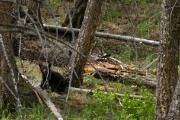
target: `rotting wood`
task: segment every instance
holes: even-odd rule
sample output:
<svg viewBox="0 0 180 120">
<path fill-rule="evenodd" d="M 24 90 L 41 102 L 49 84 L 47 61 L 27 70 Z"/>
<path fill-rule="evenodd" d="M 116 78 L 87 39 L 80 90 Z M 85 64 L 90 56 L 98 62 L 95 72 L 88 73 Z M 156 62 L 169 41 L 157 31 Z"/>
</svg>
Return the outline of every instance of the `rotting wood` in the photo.
<svg viewBox="0 0 180 120">
<path fill-rule="evenodd" d="M 100 71 L 102 71 L 102 73 L 109 73 L 117 75 L 124 75 L 124 73 L 128 73 L 140 75 L 144 76 L 147 74 L 143 71 L 140 71 L 136 70 L 133 68 L 132 68 L 129 66 L 128 65 L 124 67 L 124 66 L 113 64 L 112 64 L 108 62 L 98 62 L 96 63 L 91 64 L 93 65 L 88 64 L 86 65 L 84 71 L 85 69 L 85 73 L 91 73 L 95 72 L 95 68 L 99 70 Z"/>
<path fill-rule="evenodd" d="M 129 82 L 135 84 L 139 86 L 143 86 L 142 85 L 149 87 L 147 88 L 155 89 L 156 87 L 156 81 L 157 80 L 148 78 L 145 75 L 147 74 L 143 71 L 139 71 L 129 67 L 134 65 L 128 65 L 125 67 L 121 67 L 120 65 L 112 64 L 111 64 L 107 62 L 97 62 L 99 63 L 95 63 L 91 65 L 89 65 L 87 64 L 84 69 L 86 75 L 87 74 L 93 74 L 95 78 L 100 78 L 99 75 L 99 74 L 103 77 L 107 78 L 111 78 L 113 80 L 117 80 L 122 83 L 126 83 Z"/>
<path fill-rule="evenodd" d="M 152 89 L 156 89 L 156 84 L 157 84 L 155 79 L 152 79 L 144 77 L 137 75 L 135 76 L 137 77 L 133 77 L 135 78 L 129 77 L 127 76 L 120 78 L 124 80 L 122 81 L 120 79 L 120 82 L 124 82 L 124 81 L 131 82 L 132 82 L 137 85 L 140 86 L 144 85 L 145 86 Z"/>
<path fill-rule="evenodd" d="M 145 86 L 149 88 L 154 89 L 156 88 L 156 83 L 154 79 L 152 79 L 140 76 L 141 75 L 136 75 L 136 73 L 133 77 L 131 76 L 130 78 L 130 75 L 123 75 L 120 73 L 115 72 L 115 70 L 111 70 L 103 68 L 104 69 L 100 69 L 98 68 L 97 70 L 102 77 L 106 77 L 111 78 L 117 80 L 122 83 L 126 83 L 129 82 L 137 85 L 140 86 L 144 85 Z M 93 75 L 98 78 L 98 74 L 95 72 Z"/>
<path fill-rule="evenodd" d="M 161 44 L 157 41 L 144 39 L 142 38 L 138 38 L 131 36 L 126 36 L 114 34 L 99 32 L 95 32 L 95 36 L 97 37 L 106 38 L 120 40 L 133 42 L 142 43 L 149 45 L 159 46 L 157 45 Z M 58 26 L 52 25 L 43 24 L 43 25 L 46 31 L 47 30 L 51 30 L 53 31 L 58 30 L 62 32 L 66 32 L 71 33 L 71 30 L 69 28 L 65 27 Z M 77 33 L 75 34 L 79 33 L 80 29 L 73 28 L 74 33 Z"/>
</svg>

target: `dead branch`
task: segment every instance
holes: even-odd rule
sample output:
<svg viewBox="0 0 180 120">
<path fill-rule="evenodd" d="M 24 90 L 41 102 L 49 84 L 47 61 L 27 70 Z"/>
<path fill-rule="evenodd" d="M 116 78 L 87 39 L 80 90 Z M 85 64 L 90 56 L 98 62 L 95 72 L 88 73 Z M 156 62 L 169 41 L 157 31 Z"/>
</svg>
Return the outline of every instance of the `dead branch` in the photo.
<svg viewBox="0 0 180 120">
<path fill-rule="evenodd" d="M 50 99 L 47 95 L 47 93 L 41 89 L 38 85 L 33 82 L 32 80 L 26 79 L 32 86 L 37 92 L 41 98 L 47 106 L 48 108 L 49 106 L 49 108 L 57 119 L 59 120 L 63 120 L 63 118 L 59 111 L 58 110 Z"/>
<path fill-rule="evenodd" d="M 88 89 L 84 89 L 78 88 L 70 87 L 70 90 L 75 91 L 86 93 L 93 93 L 96 91 Z M 128 97 L 133 98 L 143 99 L 143 97 L 138 95 L 131 95 Z M 114 94 L 120 97 L 124 97 L 125 95 L 124 94 L 116 93 Z M 109 94 L 107 92 L 103 92 L 105 94 Z"/>
<path fill-rule="evenodd" d="M 144 44 L 158 46 L 159 44 L 159 42 L 157 41 L 144 39 L 142 38 L 138 38 L 130 36 L 126 36 L 114 34 L 99 32 L 95 32 L 95 36 L 97 37 L 106 38 L 120 40 L 133 42 L 144 43 Z M 46 30 L 51 30 L 53 31 L 58 30 L 62 32 L 66 32 L 71 33 L 71 30 L 70 29 L 66 27 L 62 27 L 53 25 L 49 25 L 45 24 L 43 25 Z M 80 29 L 73 28 L 74 33 L 77 33 L 75 34 L 79 33 Z"/>
</svg>

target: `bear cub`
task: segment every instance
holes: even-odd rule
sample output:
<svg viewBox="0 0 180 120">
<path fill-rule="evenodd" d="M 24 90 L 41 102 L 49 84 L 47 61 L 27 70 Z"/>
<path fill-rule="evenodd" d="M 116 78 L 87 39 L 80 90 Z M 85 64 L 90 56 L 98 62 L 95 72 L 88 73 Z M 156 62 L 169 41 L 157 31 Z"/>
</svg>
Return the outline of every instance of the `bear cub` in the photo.
<svg viewBox="0 0 180 120">
<path fill-rule="evenodd" d="M 60 73 L 56 72 L 51 69 L 51 64 L 45 65 L 44 66 L 41 62 L 39 65 L 40 70 L 42 74 L 42 80 L 40 86 L 43 89 L 47 89 L 49 84 L 50 88 L 51 86 L 51 91 L 53 91 L 59 93 L 66 92 L 69 85 L 69 81 L 64 78 Z"/>
</svg>

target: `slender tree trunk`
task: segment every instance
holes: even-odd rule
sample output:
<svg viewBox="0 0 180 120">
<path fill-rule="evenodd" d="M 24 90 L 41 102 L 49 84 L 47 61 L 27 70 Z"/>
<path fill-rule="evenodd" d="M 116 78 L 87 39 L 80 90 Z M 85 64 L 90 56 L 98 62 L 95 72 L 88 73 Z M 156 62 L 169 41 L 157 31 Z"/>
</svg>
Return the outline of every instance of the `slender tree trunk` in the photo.
<svg viewBox="0 0 180 120">
<path fill-rule="evenodd" d="M 174 0 L 163 0 L 162 6 L 161 25 L 161 35 L 160 42 L 159 55 L 158 76 L 157 81 L 158 79 L 157 85 L 156 98 L 157 96 L 156 107 L 156 120 L 162 120 L 166 118 L 169 110 L 170 106 L 177 82 L 179 77 L 178 75 L 179 53 L 180 27 L 180 8 L 174 6 L 178 6 L 180 5 L 180 1 Z"/>
<path fill-rule="evenodd" d="M 23 102 L 24 103 L 28 103 L 26 104 L 30 105 L 33 103 L 37 103 L 37 99 L 34 92 L 33 93 L 33 88 L 21 77 L 19 72 L 18 71 L 16 64 L 15 57 L 14 59 L 14 54 L 12 46 L 12 42 L 10 38 L 10 34 L 8 33 L 4 33 L 2 38 L 0 44 L 1 42 L 1 48 L 3 47 L 2 45 L 2 41 L 5 49 L 5 51 L 3 51 L 3 55 L 1 56 L 2 60 L 1 65 L 1 73 L 3 82 L 5 82 L 5 84 L 3 84 L 3 87 L 6 88 L 1 90 L 5 92 L 5 93 L 3 97 L 5 105 L 12 103 L 12 104 L 16 104 L 17 102 L 17 98 Z M 5 87 L 6 85 L 10 88 Z"/>
<path fill-rule="evenodd" d="M 71 15 L 72 19 L 72 24 L 73 28 L 80 28 L 81 27 L 85 12 L 87 4 L 87 1 L 89 0 L 76 0 L 75 5 L 75 7 L 71 9 L 70 14 L 71 12 L 72 17 Z M 69 15 L 67 15 L 65 19 L 63 24 L 61 25 L 64 26 L 68 26 L 69 24 Z"/>
<path fill-rule="evenodd" d="M 71 56 L 70 63 L 70 65 L 69 66 L 74 68 L 75 72 L 75 74 L 73 74 L 72 81 L 72 86 L 78 87 L 82 84 L 83 80 L 83 72 L 85 64 L 86 64 L 87 58 L 90 52 L 92 45 L 94 42 L 94 34 L 98 25 L 99 25 L 99 18 L 101 11 L 101 7 L 103 3 L 103 0 L 89 0 L 88 3 L 85 14 L 84 18 L 78 38 L 75 47 L 76 45 L 76 49 L 84 55 L 84 57 L 74 52 Z"/>
<path fill-rule="evenodd" d="M 0 2 L 0 11 L 1 9 L 0 16 L 1 16 L 0 19 L 0 23 L 4 24 L 9 23 L 11 23 L 12 18 L 10 18 L 12 17 L 8 15 L 8 13 L 12 13 L 12 11 L 14 8 L 13 4 L 11 3 Z M 3 58 L 2 46 L 0 45 L 1 50 L 0 51 L 1 54 L 0 57 L 1 55 L 0 60 L 1 58 L 0 63 L 1 66 L 0 67 L 1 72 L 0 73 L 1 73 L 0 77 L 1 75 L 0 84 L 1 82 L 0 90 L 1 104 L 2 106 L 4 102 L 5 93 L 4 89 L 4 85 L 2 84 L 2 80 L 3 78 L 2 77 L 6 75 L 3 75 L 3 70 L 4 72 L 3 67 L 4 67 L 3 64 L 4 59 Z M 7 14 L 3 14 L 2 12 L 4 11 L 5 13 L 5 10 Z M 4 34 L 0 33 L 4 36 L 5 36 L 9 34 Z M 0 40 L 2 40 L 1 38 L 0 36 Z"/>
</svg>

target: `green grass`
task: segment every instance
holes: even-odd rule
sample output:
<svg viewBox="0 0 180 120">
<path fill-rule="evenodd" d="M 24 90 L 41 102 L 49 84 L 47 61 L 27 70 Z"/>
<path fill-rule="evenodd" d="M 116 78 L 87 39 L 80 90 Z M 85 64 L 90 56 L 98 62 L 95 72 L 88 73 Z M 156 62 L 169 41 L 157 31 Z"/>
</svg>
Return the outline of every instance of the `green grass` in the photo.
<svg viewBox="0 0 180 120">
<path fill-rule="evenodd" d="M 3 120 L 12 120 L 10 119 L 17 120 L 21 120 L 19 119 L 28 120 L 55 120 L 54 116 L 53 115 L 49 109 L 44 105 L 38 104 L 39 105 L 35 105 L 31 107 L 23 108 L 21 109 L 22 111 L 21 115 L 18 111 L 18 109 L 17 109 L 13 112 L 9 112 L 8 110 L 0 109 L 0 119 Z"/>
<path fill-rule="evenodd" d="M 160 21 L 160 3 L 156 1 L 144 0 L 140 0 L 136 1 L 137 3 L 137 8 L 136 8 L 134 0 L 125 0 L 124 3 L 125 7 L 126 5 L 126 10 L 124 7 L 121 3 L 120 1 L 110 1 L 110 3 L 107 3 L 107 5 L 106 12 L 103 12 L 102 19 L 103 19 L 100 26 L 100 29 L 104 29 L 111 33 L 122 34 L 139 37 L 146 38 L 152 38 L 157 40 L 156 36 L 159 34 L 159 29 L 160 29 L 159 25 Z M 128 13 L 127 11 L 128 9 Z M 134 31 L 133 29 L 134 27 Z"/>
<path fill-rule="evenodd" d="M 124 92 L 125 96 L 118 99 L 117 98 L 115 94 L 118 90 L 120 86 L 118 85 L 117 84 L 117 88 L 109 93 L 108 95 L 103 94 L 103 92 L 95 92 L 89 101 L 81 106 L 75 107 L 77 108 L 72 108 L 72 106 L 68 105 L 66 105 L 66 119 L 69 120 L 74 120 L 72 119 L 81 120 L 110 120 L 108 119 L 115 120 L 153 120 L 155 117 L 155 99 L 153 94 L 146 89 L 143 89 L 142 94 L 142 95 L 144 98 L 145 99 L 130 98 L 129 95 L 130 95 L 128 91 Z M 88 96 L 83 95 L 83 99 L 84 98 Z M 82 108 L 80 109 L 76 109 L 79 108 L 77 107 Z"/>
<path fill-rule="evenodd" d="M 66 11 L 64 7 L 63 0 L 49 0 L 48 3 L 49 7 L 45 7 L 46 13 L 43 14 L 47 14 L 47 12 L 50 16 L 51 15 L 51 17 L 47 18 L 49 17 L 46 15 L 43 16 L 42 14 L 42 19 L 44 23 L 54 25 L 61 25 L 63 22 L 66 16 Z M 55 19 L 52 15 L 54 13 L 55 16 L 56 14 L 60 16 L 59 17 L 55 17 Z"/>
</svg>

